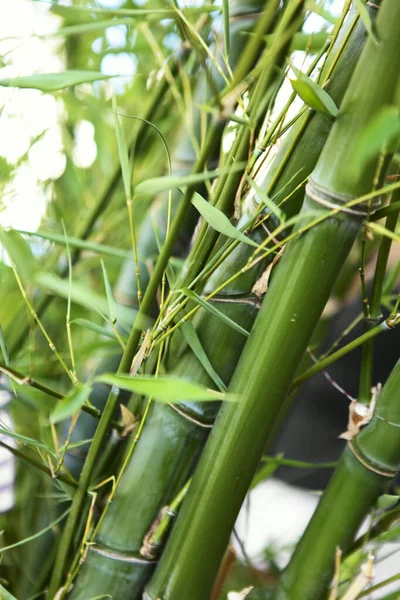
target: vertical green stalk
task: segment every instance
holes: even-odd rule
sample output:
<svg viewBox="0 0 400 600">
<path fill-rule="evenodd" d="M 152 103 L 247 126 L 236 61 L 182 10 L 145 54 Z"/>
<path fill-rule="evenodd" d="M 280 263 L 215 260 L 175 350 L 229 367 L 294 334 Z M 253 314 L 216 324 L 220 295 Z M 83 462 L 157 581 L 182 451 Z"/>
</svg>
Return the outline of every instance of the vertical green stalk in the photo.
<svg viewBox="0 0 400 600">
<path fill-rule="evenodd" d="M 209 596 L 220 563 L 236 518 L 255 472 L 265 444 L 297 368 L 343 264 L 361 227 L 367 208 L 361 204 L 349 210 L 343 206 L 371 190 L 379 156 L 354 166 L 354 153 L 359 137 L 367 122 L 377 114 L 383 104 L 394 104 L 400 69 L 400 5 L 397 0 L 385 0 L 376 21 L 379 45 L 369 39 L 356 68 L 338 116 L 309 183 L 302 211 L 304 216 L 311 208 L 322 220 L 305 232 L 305 220 L 297 230 L 297 237 L 289 243 L 279 264 L 236 370 L 229 391 L 240 395 L 239 403 L 224 403 L 203 453 L 177 521 L 155 574 L 147 589 L 147 599 L 176 600 L 183 598 L 203 600 Z"/>
<path fill-rule="evenodd" d="M 377 499 L 384 486 L 400 470 L 400 407 L 398 402 L 400 386 L 400 362 L 398 362 L 379 396 L 372 419 L 348 445 L 343 453 L 338 466 L 288 566 L 284 572 L 276 600 L 317 600 L 323 598 L 332 576 L 335 551 L 338 546 L 346 553 L 364 518 Z"/>
<path fill-rule="evenodd" d="M 369 315 L 365 322 L 366 331 L 370 331 L 382 318 L 381 306 L 382 294 L 388 258 L 392 242 L 391 238 L 384 236 L 381 240 L 378 253 L 369 306 Z M 367 343 L 363 345 L 360 375 L 360 386 L 358 400 L 365 404 L 369 404 L 371 396 L 372 379 L 374 352 L 374 340 L 370 339 Z M 385 224 L 386 229 L 393 232 L 395 231 L 398 217 L 398 211 L 388 215 Z M 400 191 L 396 190 L 393 194 L 391 200 L 389 207 L 400 199 Z"/>
</svg>

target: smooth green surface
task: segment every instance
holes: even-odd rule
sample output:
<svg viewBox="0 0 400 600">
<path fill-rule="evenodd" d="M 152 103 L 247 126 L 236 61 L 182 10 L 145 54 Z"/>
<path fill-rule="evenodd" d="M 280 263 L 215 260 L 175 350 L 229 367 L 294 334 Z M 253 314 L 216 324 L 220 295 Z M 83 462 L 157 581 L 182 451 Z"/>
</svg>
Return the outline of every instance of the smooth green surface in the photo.
<svg viewBox="0 0 400 600">
<path fill-rule="evenodd" d="M 189 596 L 193 600 L 203 600 L 209 596 L 219 564 L 226 548 L 235 519 L 258 464 L 269 432 L 299 362 L 343 262 L 353 243 L 359 228 L 359 221 L 339 218 L 327 221 L 310 233 L 299 238 L 284 255 L 279 265 L 245 348 L 229 389 L 241 395 L 237 406 L 223 406 L 202 457 L 177 522 L 155 575 L 147 589 L 151 600 L 159 598 L 173 600 Z M 340 235 L 340 247 L 331 250 Z M 315 277 L 318 282 L 318 291 L 314 285 Z"/>
<path fill-rule="evenodd" d="M 357 460 L 350 449 L 346 448 L 338 466 L 324 494 L 312 519 L 296 549 L 292 559 L 283 576 L 277 600 L 294 600 L 300 597 L 305 600 L 317 600 L 323 597 L 332 575 L 334 555 L 337 545 L 345 552 L 350 546 L 365 516 L 381 492 L 383 486 L 390 479 L 368 469 Z M 397 363 L 378 400 L 374 415 L 370 423 L 353 439 L 353 446 L 364 462 L 379 470 L 396 472 L 400 467 L 400 409 L 399 405 L 400 383 L 400 363 Z"/>
</svg>

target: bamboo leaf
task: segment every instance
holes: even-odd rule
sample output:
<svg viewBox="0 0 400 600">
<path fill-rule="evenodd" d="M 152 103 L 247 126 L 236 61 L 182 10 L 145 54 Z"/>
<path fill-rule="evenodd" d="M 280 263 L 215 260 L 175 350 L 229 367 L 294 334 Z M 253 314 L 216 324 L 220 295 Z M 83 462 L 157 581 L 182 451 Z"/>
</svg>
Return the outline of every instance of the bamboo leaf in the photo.
<svg viewBox="0 0 400 600">
<path fill-rule="evenodd" d="M 394 150 L 400 135 L 400 111 L 396 106 L 384 105 L 366 125 L 356 143 L 354 151 L 354 162 L 355 168 L 376 156 L 383 150 L 387 152 Z"/>
<path fill-rule="evenodd" d="M 249 332 L 247 331 L 226 315 L 217 309 L 216 309 L 214 305 L 208 302 L 202 298 L 195 292 L 187 288 L 183 288 L 179 291 L 200 305 L 206 310 L 210 312 L 221 320 L 226 324 L 234 329 L 243 335 L 247 337 L 249 336 Z"/>
<path fill-rule="evenodd" d="M 200 183 L 226 173 L 231 172 L 239 171 L 245 167 L 245 163 L 241 162 L 230 166 L 201 173 L 197 173 L 188 175 L 180 176 L 175 175 L 151 178 L 141 182 L 136 186 L 135 190 L 137 194 L 157 194 L 172 189 Z"/>
<path fill-rule="evenodd" d="M 59 401 L 50 415 L 50 419 L 52 423 L 57 423 L 68 419 L 78 411 L 88 397 L 91 391 L 91 387 L 87 385 L 77 383 L 63 399 Z"/>
<path fill-rule="evenodd" d="M 258 485 L 273 476 L 280 465 L 279 464 L 279 460 L 277 460 L 268 462 L 261 467 L 257 472 L 252 481 L 250 489 L 254 489 Z"/>
<path fill-rule="evenodd" d="M 112 290 L 108 277 L 106 269 L 103 261 L 101 261 L 103 276 L 105 287 L 108 306 L 109 317 L 112 324 L 115 324 L 116 320 L 117 320 L 116 305 L 115 301 L 113 297 Z"/>
<path fill-rule="evenodd" d="M 105 374 L 96 378 L 96 381 L 104 382 L 129 391 L 151 397 L 155 400 L 167 403 L 176 403 L 189 400 L 196 401 L 209 401 L 222 400 L 226 399 L 225 395 L 219 392 L 205 388 L 187 379 L 171 377 L 160 377 L 140 376 L 132 377 L 128 375 L 121 375 Z"/>
<path fill-rule="evenodd" d="M 95 82 L 93 81 L 108 79 L 112 76 L 98 72 L 74 70 L 68 70 L 58 73 L 49 73 L 9 78 L 0 79 L 0 86 L 7 87 L 13 87 L 27 89 L 37 89 L 46 92 L 52 92 L 85 83 Z"/>
<path fill-rule="evenodd" d="M 83 307 L 96 312 L 106 320 L 105 316 L 108 311 L 108 303 L 106 298 L 83 285 L 77 282 L 72 282 L 71 291 L 71 301 Z M 69 288 L 68 282 L 64 281 L 57 277 L 49 273 L 39 272 L 35 279 L 38 284 L 56 294 L 64 298 L 68 298 Z M 118 322 L 125 328 L 129 328 L 134 320 L 137 311 L 125 305 L 117 304 L 116 306 Z M 151 319 L 145 319 L 148 327 L 151 323 Z"/>
<path fill-rule="evenodd" d="M 23 280 L 30 281 L 34 273 L 38 271 L 40 264 L 34 256 L 28 244 L 18 232 L 12 229 L 6 230 L 0 227 L 0 241 L 6 250 L 10 260 L 13 262 L 19 274 Z"/>
<path fill-rule="evenodd" d="M 364 25 L 366 30 L 376 44 L 380 44 L 377 36 L 376 29 L 372 21 L 366 6 L 365 2 L 362 0 L 355 0 L 355 4 L 360 17 Z"/>
<path fill-rule="evenodd" d="M 193 325 L 189 320 L 181 326 L 182 334 L 195 355 L 207 373 L 222 393 L 226 391 L 226 386 L 215 370 L 203 347 L 195 329 Z"/>
<path fill-rule="evenodd" d="M 16 600 L 16 598 L 6 590 L 3 585 L 0 584 L 0 600 Z"/>
<path fill-rule="evenodd" d="M 258 244 L 239 230 L 234 227 L 225 214 L 205 200 L 201 195 L 195 192 L 192 199 L 192 203 L 201 215 L 213 229 L 224 235 L 250 245 L 254 247 L 258 247 Z"/>
<path fill-rule="evenodd" d="M 37 447 L 42 448 L 48 451 L 49 449 L 47 445 L 32 438 L 27 437 L 0 426 L 0 434 L 14 439 L 25 445 Z"/>
<path fill-rule="evenodd" d="M 372 230 L 375 233 L 379 235 L 383 235 L 389 238 L 398 243 L 400 243 L 400 235 L 399 235 L 392 231 L 379 224 L 375 223 L 368 222 L 368 229 Z"/>
<path fill-rule="evenodd" d="M 320 32 L 311 34 L 305 33 L 296 33 L 292 41 L 290 48 L 291 51 L 302 51 L 317 52 L 321 50 L 327 42 L 329 38 L 329 33 L 325 31 Z M 263 37 L 269 46 L 272 44 L 274 39 L 274 34 L 270 34 Z"/>
<path fill-rule="evenodd" d="M 274 201 L 270 199 L 268 195 L 258 186 L 254 180 L 247 176 L 247 179 L 250 185 L 253 189 L 259 198 L 265 205 L 278 219 L 282 223 L 286 221 L 286 216 L 284 212 L 276 205 Z"/>
<path fill-rule="evenodd" d="M 392 508 L 397 504 L 399 500 L 399 496 L 395 495 L 386 494 L 382 494 L 378 499 L 376 503 L 377 509 L 380 510 L 386 510 Z"/>
<path fill-rule="evenodd" d="M 126 199 L 129 201 L 131 197 L 131 183 L 132 175 L 129 160 L 129 154 L 128 149 L 122 128 L 118 116 L 116 98 L 114 94 L 112 100 L 114 116 L 114 124 L 116 135 L 119 157 Z"/>
<path fill-rule="evenodd" d="M 86 319 L 82 318 L 78 318 L 71 321 L 71 323 L 89 330 L 114 340 L 117 341 L 114 333 L 105 327 L 103 327 Z"/>
<path fill-rule="evenodd" d="M 8 546 L 0 548 L 0 553 L 7 551 L 14 548 L 25 544 L 36 539 L 44 534 L 48 531 L 52 529 L 66 517 L 70 511 L 69 507 L 65 512 L 47 526 L 36 533 L 26 538 Z M 7 595 L 4 600 L 8 600 Z M 10 598 L 14 598 L 11 595 Z M 1 587 L 0 592 L 1 594 Z"/>
<path fill-rule="evenodd" d="M 51 232 L 40 230 L 33 232 L 22 230 L 14 230 L 26 236 L 36 237 L 54 242 L 54 243 L 66 246 L 66 241 L 69 246 L 102 254 L 108 255 L 113 257 L 125 259 L 126 258 L 130 258 L 132 255 L 131 251 L 114 248 L 113 247 L 69 236 L 66 236 Z"/>
<path fill-rule="evenodd" d="M 8 350 L 6 342 L 1 324 L 0 325 L 0 346 L 3 356 L 4 362 L 6 366 L 9 366 L 9 357 Z"/>
<path fill-rule="evenodd" d="M 61 36 L 80 35 L 93 32 L 102 31 L 110 27 L 118 25 L 131 25 L 135 24 L 135 20 L 131 17 L 124 18 L 110 19 L 92 21 L 87 23 L 82 23 L 63 27 L 52 33 L 46 34 L 38 37 L 42 38 Z"/>
<path fill-rule="evenodd" d="M 307 105 L 312 109 L 334 117 L 338 116 L 339 110 L 335 103 L 328 93 L 318 84 L 288 61 L 292 70 L 295 74 L 297 79 L 290 79 L 291 83 L 294 90 Z"/>
</svg>

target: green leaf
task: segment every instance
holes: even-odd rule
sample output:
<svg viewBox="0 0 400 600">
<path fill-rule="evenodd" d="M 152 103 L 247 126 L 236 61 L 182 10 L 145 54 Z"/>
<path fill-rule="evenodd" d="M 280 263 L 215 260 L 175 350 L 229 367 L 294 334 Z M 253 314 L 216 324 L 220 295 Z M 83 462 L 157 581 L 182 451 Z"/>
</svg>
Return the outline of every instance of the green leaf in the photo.
<svg viewBox="0 0 400 600">
<path fill-rule="evenodd" d="M 394 150 L 400 135 L 400 111 L 396 106 L 384 105 L 380 109 L 365 126 L 355 145 L 354 152 L 354 163 L 355 167 L 362 164 L 378 155 L 383 150 L 390 152 Z"/>
<path fill-rule="evenodd" d="M 77 282 L 72 282 L 71 291 L 71 301 L 97 313 L 107 320 L 106 314 L 108 313 L 108 302 L 106 298 L 83 285 Z M 67 299 L 69 292 L 69 285 L 67 281 L 62 280 L 56 276 L 49 273 L 39 272 L 35 278 L 36 282 L 41 286 L 55 294 Z M 136 315 L 137 311 L 127 306 L 117 303 L 116 308 L 118 321 L 125 329 L 129 330 Z M 152 320 L 148 317 L 143 324 L 147 324 L 145 328 L 151 326 Z"/>
<path fill-rule="evenodd" d="M 378 499 L 376 503 L 377 509 L 380 510 L 386 510 L 392 508 L 396 505 L 399 500 L 399 496 L 386 494 L 382 494 Z"/>
<path fill-rule="evenodd" d="M 99 80 L 109 79 L 111 76 L 98 72 L 74 70 L 68 70 L 58 73 L 51 73 L 39 74 L 10 78 L 0 79 L 0 86 L 33 89 L 37 89 L 46 92 L 52 92 L 84 83 L 88 83 Z"/>
<path fill-rule="evenodd" d="M 112 331 L 93 322 L 83 318 L 78 318 L 71 321 L 71 323 L 99 334 L 114 340 L 117 341 L 115 335 Z"/>
<path fill-rule="evenodd" d="M 66 517 L 70 511 L 69 507 L 65 512 L 52 522 L 44 528 L 36 533 L 26 538 L 8 546 L 0 548 L 0 553 L 7 551 L 14 548 L 25 544 L 36 539 L 44 534 L 48 531 L 52 529 Z M 14 597 L 10 596 L 5 596 L 5 600 L 8 600 Z M 2 592 L 1 587 L 0 589 L 0 595 Z M 0 596 L 0 600 L 2 600 L 1 595 Z"/>
<path fill-rule="evenodd" d="M 330 96 L 318 84 L 307 77 L 308 81 L 303 78 L 302 79 L 290 80 L 294 90 L 307 105 L 314 110 L 336 117 L 339 111 L 336 105 Z"/>
<path fill-rule="evenodd" d="M 325 31 L 320 32 L 311 34 L 305 33 L 296 33 L 293 38 L 290 48 L 290 51 L 302 51 L 317 52 L 321 50 L 327 42 L 329 37 L 329 33 Z M 270 34 L 263 37 L 269 46 L 272 44 L 274 39 L 274 34 Z"/>
<path fill-rule="evenodd" d="M 6 250 L 10 259 L 14 264 L 20 277 L 25 281 L 31 281 L 32 275 L 39 270 L 40 264 L 34 256 L 29 245 L 17 231 L 12 229 L 6 230 L 0 227 L 0 241 Z"/>
<path fill-rule="evenodd" d="M 157 194 L 172 189 L 200 183 L 226 173 L 239 171 L 245 168 L 246 164 L 247 163 L 241 162 L 230 166 L 201 173 L 197 173 L 188 175 L 180 176 L 175 175 L 151 178 L 141 182 L 136 186 L 135 191 L 138 194 Z"/>
<path fill-rule="evenodd" d="M 367 227 L 375 233 L 379 235 L 382 235 L 387 237 L 398 243 L 400 243 L 400 235 L 399 235 L 383 226 L 376 223 L 368 222 L 368 223 Z"/>
<path fill-rule="evenodd" d="M 272 213 L 277 217 L 280 222 L 285 222 L 286 216 L 284 212 L 276 205 L 274 201 L 270 199 L 266 192 L 259 187 L 254 180 L 247 176 L 247 179 L 250 185 L 257 195 L 258 197 L 265 205 L 270 211 Z"/>
<path fill-rule="evenodd" d="M 251 483 L 250 489 L 254 489 L 258 485 L 273 476 L 280 465 L 278 457 L 276 460 L 272 460 L 261 467 L 260 468 L 255 475 Z"/>
<path fill-rule="evenodd" d="M 296 80 L 290 79 L 291 83 L 294 90 L 304 102 L 314 110 L 327 114 L 334 117 L 338 116 L 339 110 L 335 103 L 328 93 L 318 84 L 288 61 L 297 78 Z"/>
<path fill-rule="evenodd" d="M 8 350 L 6 342 L 1 324 L 0 325 L 0 346 L 3 356 L 4 362 L 6 366 L 9 366 L 9 357 Z"/>
<path fill-rule="evenodd" d="M 51 423 L 57 423 L 70 418 L 79 410 L 80 410 L 85 401 L 88 397 L 91 391 L 91 387 L 87 385 L 78 383 L 70 391 L 62 400 L 58 401 L 50 416 Z"/>
<path fill-rule="evenodd" d="M 110 27 L 118 25 L 128 25 L 135 24 L 135 20 L 131 17 L 127 17 L 125 18 L 98 20 L 92 21 L 88 23 L 84 23 L 66 26 L 59 29 L 57 31 L 39 36 L 41 39 L 50 37 L 61 36 L 80 35 L 93 32 L 102 31 Z"/>
<path fill-rule="evenodd" d="M 129 154 L 128 149 L 122 128 L 118 116 L 116 98 L 113 94 L 112 105 L 113 103 L 114 120 L 114 124 L 116 135 L 119 157 L 125 193 L 128 202 L 131 198 L 131 188 L 132 174 L 129 159 Z"/>
<path fill-rule="evenodd" d="M 49 449 L 47 445 L 32 438 L 27 437 L 23 435 L 13 432 L 3 427 L 0 427 L 0 434 L 11 438 L 16 440 L 25 445 L 42 448 L 48 451 Z"/>
<path fill-rule="evenodd" d="M 213 367 L 204 349 L 193 325 L 189 320 L 188 322 L 183 323 L 181 327 L 182 333 L 186 341 L 205 370 L 221 392 L 226 392 L 226 387 L 222 380 Z"/>
<path fill-rule="evenodd" d="M 132 252 L 128 250 L 124 250 L 101 244 L 69 236 L 66 236 L 51 232 L 40 230 L 33 232 L 22 230 L 15 230 L 22 234 L 28 236 L 41 238 L 65 246 L 67 241 L 69 246 L 102 254 L 122 259 L 131 258 Z"/>
<path fill-rule="evenodd" d="M 355 0 L 355 4 L 360 17 L 368 33 L 376 44 L 380 44 L 377 36 L 376 29 L 372 21 L 369 13 L 365 3 L 363 0 Z"/>
<path fill-rule="evenodd" d="M 192 199 L 192 203 L 201 215 L 213 229 L 224 235 L 257 248 L 258 244 L 239 230 L 234 227 L 225 214 L 205 200 L 201 195 L 195 192 Z"/>
<path fill-rule="evenodd" d="M 11 594 L 0 584 L 0 600 L 16 600 L 16 598 Z"/>
<path fill-rule="evenodd" d="M 333 16 L 327 9 L 326 11 L 324 0 L 320 1 L 316 0 L 307 0 L 305 4 L 306 10 L 310 10 L 320 17 L 324 19 L 330 23 L 334 25 L 337 21 L 337 17 Z"/>
<path fill-rule="evenodd" d="M 226 315 L 217 309 L 216 309 L 214 305 L 206 301 L 200 297 L 197 293 L 193 291 L 188 288 L 182 288 L 180 292 L 200 305 L 206 310 L 221 320 L 226 324 L 234 329 L 243 335 L 247 337 L 249 336 L 249 332 L 247 331 Z"/>
<path fill-rule="evenodd" d="M 113 325 L 117 321 L 116 305 L 115 301 L 113 297 L 112 290 L 108 277 L 106 269 L 103 261 L 101 261 L 102 270 L 103 274 L 104 281 L 108 306 L 108 311 L 110 320 Z"/>
<path fill-rule="evenodd" d="M 207 389 L 187 379 L 172 377 L 162 377 L 140 376 L 132 377 L 128 375 L 121 375 L 105 374 L 96 378 L 96 381 L 107 383 L 132 392 L 151 397 L 155 400 L 167 403 L 177 403 L 183 401 L 209 401 L 222 400 L 226 399 L 223 393 Z"/>
</svg>

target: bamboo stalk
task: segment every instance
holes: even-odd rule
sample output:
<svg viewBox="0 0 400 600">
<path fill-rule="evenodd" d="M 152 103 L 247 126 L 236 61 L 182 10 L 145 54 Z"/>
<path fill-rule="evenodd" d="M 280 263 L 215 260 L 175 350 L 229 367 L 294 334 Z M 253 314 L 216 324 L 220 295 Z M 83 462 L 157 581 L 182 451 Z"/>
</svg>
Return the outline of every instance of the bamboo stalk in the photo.
<svg viewBox="0 0 400 600">
<path fill-rule="evenodd" d="M 364 319 L 366 332 L 370 332 L 374 326 L 382 317 L 381 304 L 384 281 L 389 254 L 392 244 L 392 240 L 388 237 L 384 236 L 380 243 L 368 311 L 368 316 Z M 372 338 L 363 346 L 362 353 L 360 376 L 360 384 L 358 398 L 361 403 L 369 404 L 371 396 L 373 362 L 374 356 L 374 342 Z M 395 231 L 399 212 L 396 211 L 387 215 L 385 227 L 388 231 Z M 393 194 L 390 202 L 389 207 L 396 204 L 400 197 L 400 193 L 397 189 Z"/>
<path fill-rule="evenodd" d="M 146 599 L 177 600 L 184 597 L 201 600 L 209 596 L 220 563 L 228 542 L 231 530 L 259 461 L 266 440 L 271 430 L 295 372 L 341 268 L 360 229 L 366 211 L 362 204 L 349 212 L 340 206 L 372 190 L 379 154 L 359 166 L 358 173 L 354 173 L 353 154 L 356 141 L 366 122 L 376 114 L 384 103 L 394 103 L 400 65 L 400 6 L 396 0 L 385 0 L 376 22 L 380 42 L 379 47 L 369 39 L 356 68 L 336 121 L 309 183 L 302 213 L 312 210 L 325 219 L 303 234 L 304 222 L 297 228 L 298 236 L 286 248 L 228 390 L 241 395 L 239 404 L 224 404 L 197 468 L 182 509 L 155 574 L 147 588 Z M 377 73 L 381 84 L 376 86 Z"/>
<path fill-rule="evenodd" d="M 362 521 L 381 492 L 383 487 L 400 468 L 400 416 L 398 398 L 400 386 L 400 361 L 392 372 L 379 397 L 370 423 L 349 443 L 308 527 L 297 547 L 290 563 L 283 575 L 280 589 L 277 595 L 277 600 L 287 600 L 301 597 L 305 600 L 317 600 L 322 597 L 330 581 L 335 548 L 339 546 L 344 552 L 349 548 Z"/>
</svg>

